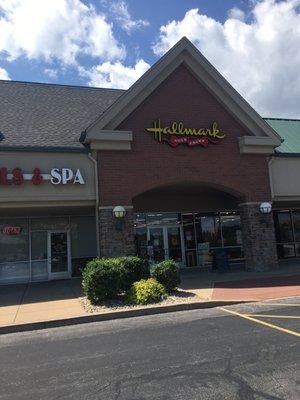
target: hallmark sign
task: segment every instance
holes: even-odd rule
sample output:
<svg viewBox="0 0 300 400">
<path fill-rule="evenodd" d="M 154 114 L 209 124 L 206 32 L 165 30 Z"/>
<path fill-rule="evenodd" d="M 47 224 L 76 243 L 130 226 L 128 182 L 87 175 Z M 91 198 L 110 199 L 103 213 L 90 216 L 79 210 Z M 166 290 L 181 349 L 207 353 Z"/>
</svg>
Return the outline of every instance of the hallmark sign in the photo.
<svg viewBox="0 0 300 400">
<path fill-rule="evenodd" d="M 161 126 L 161 122 L 159 118 L 159 120 L 154 122 L 154 126 L 151 128 L 146 128 L 147 132 L 154 134 L 154 138 L 159 142 L 167 142 L 170 146 L 174 148 L 181 144 L 185 144 L 189 147 L 193 147 L 198 146 L 207 147 L 210 143 L 215 144 L 219 143 L 223 139 L 226 137 L 225 133 L 221 132 L 216 122 L 214 122 L 210 128 L 190 128 L 184 126 L 183 122 L 174 122 L 168 126 Z"/>
<path fill-rule="evenodd" d="M 50 173 L 41 173 L 40 168 L 34 168 L 32 173 L 24 173 L 21 168 L 15 168 L 10 171 L 8 171 L 6 167 L 0 167 L 0 185 L 16 185 L 14 186 L 22 185 L 26 181 L 30 181 L 34 185 L 38 186 L 47 181 L 54 185 L 60 185 L 75 184 L 84 185 L 85 181 L 79 169 L 75 170 L 68 168 L 55 168 L 51 169 Z"/>
</svg>

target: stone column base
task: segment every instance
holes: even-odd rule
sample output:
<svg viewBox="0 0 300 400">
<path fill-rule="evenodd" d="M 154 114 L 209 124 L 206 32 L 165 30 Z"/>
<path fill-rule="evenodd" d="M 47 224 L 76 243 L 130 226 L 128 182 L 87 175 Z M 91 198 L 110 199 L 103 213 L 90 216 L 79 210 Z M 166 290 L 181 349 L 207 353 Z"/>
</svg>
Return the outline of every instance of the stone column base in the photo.
<svg viewBox="0 0 300 400">
<path fill-rule="evenodd" d="M 264 271 L 278 268 L 278 263 L 274 225 L 273 214 L 261 214 L 259 210 L 259 203 L 244 203 L 239 206 L 240 212 L 242 230 L 243 244 L 243 248 L 244 252 L 246 269 L 250 271 Z"/>
<path fill-rule="evenodd" d="M 134 214 L 132 208 L 126 208 L 126 215 L 123 222 L 122 230 L 118 230 L 116 226 L 117 221 L 113 214 L 113 207 L 99 208 L 100 252 L 100 257 L 114 257 L 134 255 L 135 254 L 134 231 Z"/>
</svg>

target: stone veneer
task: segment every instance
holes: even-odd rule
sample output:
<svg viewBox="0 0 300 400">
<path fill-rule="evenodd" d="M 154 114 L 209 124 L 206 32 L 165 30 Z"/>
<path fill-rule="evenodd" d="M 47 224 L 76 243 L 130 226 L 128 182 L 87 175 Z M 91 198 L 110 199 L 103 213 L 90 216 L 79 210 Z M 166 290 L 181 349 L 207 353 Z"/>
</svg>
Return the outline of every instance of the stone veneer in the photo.
<svg viewBox="0 0 300 400">
<path fill-rule="evenodd" d="M 261 271 L 278 268 L 278 264 L 273 214 L 261 214 L 259 210 L 259 203 L 246 203 L 239 206 L 240 212 L 242 231 L 243 245 L 246 269 L 250 271 Z"/>
<path fill-rule="evenodd" d="M 100 251 L 100 257 L 112 257 L 133 255 L 135 254 L 134 235 L 134 219 L 133 210 L 130 208 L 126 209 L 126 215 L 124 219 L 124 225 L 122 230 L 120 231 L 116 229 L 116 219 L 113 215 L 113 207 L 111 208 L 104 208 L 99 210 Z"/>
</svg>

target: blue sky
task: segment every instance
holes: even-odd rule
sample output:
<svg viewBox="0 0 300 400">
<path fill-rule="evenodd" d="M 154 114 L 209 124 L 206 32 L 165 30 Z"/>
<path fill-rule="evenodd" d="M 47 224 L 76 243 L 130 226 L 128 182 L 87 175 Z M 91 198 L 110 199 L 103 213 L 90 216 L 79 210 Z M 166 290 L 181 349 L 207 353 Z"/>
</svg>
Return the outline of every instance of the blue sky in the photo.
<svg viewBox="0 0 300 400">
<path fill-rule="evenodd" d="M 208 59 L 259 112 L 267 116 L 300 117 L 299 105 L 300 101 L 300 0 L 0 0 L 0 79 L 7 79 L 104 87 L 127 88 L 185 34 Z"/>
</svg>

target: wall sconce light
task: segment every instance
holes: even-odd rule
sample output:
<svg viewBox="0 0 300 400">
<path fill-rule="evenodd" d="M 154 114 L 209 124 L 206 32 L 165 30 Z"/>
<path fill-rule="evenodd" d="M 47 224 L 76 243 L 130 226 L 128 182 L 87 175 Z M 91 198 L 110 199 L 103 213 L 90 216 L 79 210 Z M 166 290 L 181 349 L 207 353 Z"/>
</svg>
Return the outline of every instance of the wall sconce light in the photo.
<svg viewBox="0 0 300 400">
<path fill-rule="evenodd" d="M 113 214 L 116 219 L 116 230 L 120 231 L 123 230 L 124 224 L 124 218 L 126 214 L 126 211 L 124 207 L 122 206 L 115 206 L 113 210 Z"/>
<path fill-rule="evenodd" d="M 260 204 L 259 209 L 262 214 L 270 214 L 272 210 L 272 206 L 271 203 L 268 202 L 264 202 Z"/>
</svg>

